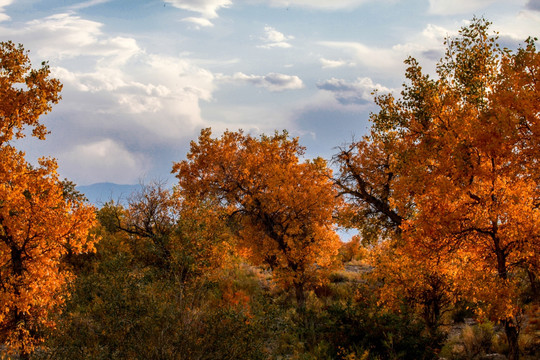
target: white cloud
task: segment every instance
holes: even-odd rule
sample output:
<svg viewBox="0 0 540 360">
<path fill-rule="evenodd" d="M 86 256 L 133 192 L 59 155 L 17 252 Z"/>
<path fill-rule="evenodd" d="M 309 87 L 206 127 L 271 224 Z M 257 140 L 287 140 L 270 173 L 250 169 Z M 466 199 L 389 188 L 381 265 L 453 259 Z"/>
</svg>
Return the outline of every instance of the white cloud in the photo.
<svg viewBox="0 0 540 360">
<path fill-rule="evenodd" d="M 93 21 L 83 19 L 79 16 L 65 13 L 57 14 L 42 19 L 32 20 L 19 29 L 1 29 L 4 34 L 22 39 L 25 46 L 32 49 L 41 56 L 50 60 L 72 58 L 83 56 L 97 56 L 103 58 L 109 63 L 122 64 L 135 55 L 142 52 L 133 38 L 121 37 L 109 37 L 103 34 L 101 30 L 103 24 Z"/>
<path fill-rule="evenodd" d="M 63 82 L 68 93 L 64 98 L 63 106 L 74 106 L 80 111 L 90 111 L 107 116 L 120 117 L 124 119 L 116 124 L 105 126 L 119 128 L 126 126 L 143 128 L 142 135 L 147 143 L 157 143 L 174 140 L 184 136 L 186 130 L 190 130 L 202 123 L 199 101 L 211 101 L 214 88 L 214 76 L 210 72 L 195 65 L 186 59 L 148 54 L 137 57 L 136 61 L 130 61 L 121 67 L 107 67 L 102 63 L 97 64 L 93 72 L 72 71 L 62 67 L 53 67 L 53 74 Z M 82 104 L 79 99 L 85 99 Z M 80 95 L 73 93 L 78 91 Z"/>
<path fill-rule="evenodd" d="M 347 66 L 354 66 L 357 65 L 353 62 L 349 62 L 341 59 L 337 60 L 333 60 L 322 58 L 320 60 L 323 69 L 332 68 L 337 68 Z"/>
<path fill-rule="evenodd" d="M 62 162 L 62 168 L 68 177 L 86 184 L 108 181 L 127 184 L 137 182 L 149 167 L 149 161 L 144 155 L 131 152 L 122 145 L 110 138 L 78 145 L 72 148 L 60 155 Z"/>
<path fill-rule="evenodd" d="M 373 92 L 376 90 L 383 93 L 392 92 L 392 90 L 379 84 L 375 84 L 369 77 L 358 77 L 355 81 L 351 82 L 341 79 L 331 78 L 331 79 L 317 84 L 318 88 L 325 91 L 331 92 L 339 103 L 343 105 L 349 105 L 353 104 L 360 105 L 370 103 L 373 101 Z"/>
<path fill-rule="evenodd" d="M 151 53 L 141 48 L 134 38 L 104 34 L 102 23 L 87 20 L 74 14 L 59 14 L 45 18 L 31 21 L 16 29 L 0 27 L 0 32 L 17 42 L 23 43 L 30 52 L 34 64 L 50 59 L 51 71 L 64 85 L 62 93 L 63 99 L 48 117 L 51 121 L 53 134 L 63 134 L 68 138 L 60 140 L 62 146 L 51 145 L 52 150 L 45 152 L 58 158 L 63 172 L 81 183 L 108 180 L 107 175 L 113 173 L 113 165 L 103 162 L 103 177 L 98 169 L 100 162 L 91 163 L 95 171 L 87 172 L 82 165 L 63 153 L 65 147 L 70 148 L 65 142 L 86 144 L 91 136 L 97 135 L 114 140 L 76 149 L 76 153 L 87 154 L 99 148 L 114 154 L 114 144 L 129 144 L 148 154 L 153 159 L 146 164 L 166 168 L 171 164 L 169 159 L 160 160 L 156 152 L 173 146 L 192 137 L 196 130 L 204 125 L 199 102 L 212 100 L 215 79 L 213 74 L 185 56 L 168 56 Z M 135 168 L 117 165 L 136 181 Z M 118 155 L 129 163 L 140 158 L 128 157 L 121 147 Z M 119 170 L 117 182 L 127 182 Z"/>
<path fill-rule="evenodd" d="M 3 8 L 6 7 L 12 4 L 13 2 L 13 0 L 0 0 L 0 22 L 7 21 L 11 19 L 8 15 L 4 13 L 5 9 Z"/>
<path fill-rule="evenodd" d="M 402 57 L 402 61 L 407 57 L 412 56 L 416 58 L 420 58 L 422 57 L 432 62 L 438 62 L 444 54 L 444 38 L 456 36 L 458 34 L 457 30 L 449 30 L 445 28 L 431 24 L 428 24 L 422 32 L 410 39 L 406 43 L 394 45 L 392 48 L 392 52 Z"/>
<path fill-rule="evenodd" d="M 527 4 L 529 10 L 520 11 L 517 15 L 506 17 L 497 21 L 493 26 L 493 29 L 499 31 L 500 37 L 508 37 L 516 41 L 521 43 L 530 36 L 537 36 L 540 32 L 540 0 L 536 5 L 532 3 Z M 536 11 L 530 11 L 533 10 L 532 6 L 536 6 Z M 535 29 L 535 31 L 531 31 L 531 29 Z"/>
<path fill-rule="evenodd" d="M 372 74 L 381 76 L 401 78 L 404 68 L 403 61 L 410 56 L 417 58 L 425 67 L 428 72 L 433 72 L 435 63 L 444 55 L 444 39 L 449 36 L 454 36 L 458 32 L 448 30 L 443 27 L 429 24 L 419 33 L 410 37 L 405 41 L 386 48 L 368 46 L 362 43 L 354 42 L 322 41 L 318 43 L 325 47 L 333 49 L 332 55 L 335 56 L 336 52 L 340 52 L 341 58 L 338 60 L 328 60 L 325 58 L 320 59 L 323 68 L 339 67 L 347 65 L 360 67 L 364 70 Z"/>
<path fill-rule="evenodd" d="M 146 53 L 133 38 L 106 35 L 101 30 L 103 24 L 87 20 L 72 14 L 57 14 L 43 19 L 33 20 L 18 30 L 0 29 L 5 33 L 11 34 L 23 40 L 26 47 L 36 52 L 40 57 L 51 60 L 53 73 L 64 83 L 66 90 L 85 93 L 85 104 L 81 106 L 90 108 L 99 113 L 134 114 L 165 112 L 161 117 L 169 116 L 175 118 L 179 115 L 191 123 L 200 123 L 199 100 L 210 100 L 214 89 L 213 76 L 210 72 L 197 66 L 188 59 L 177 57 L 170 57 Z M 73 94 L 67 94 L 63 103 Z M 183 104 L 184 108 L 179 108 L 176 103 Z M 179 131 L 174 131 L 171 135 L 176 135 Z"/>
<path fill-rule="evenodd" d="M 70 9 L 77 10 L 87 8 L 98 5 L 106 3 L 112 1 L 110 0 L 91 0 L 76 4 L 70 7 Z"/>
<path fill-rule="evenodd" d="M 232 5 L 232 0 L 163 0 L 167 3 L 175 7 L 180 9 L 198 13 L 202 16 L 198 17 L 191 17 L 185 18 L 182 20 L 195 23 L 199 26 L 209 26 L 210 20 L 218 17 L 218 11 L 222 8 L 226 8 Z"/>
<path fill-rule="evenodd" d="M 430 14 L 443 15 L 470 14 L 476 11 L 498 2 L 501 3 L 507 2 L 507 0 L 455 0 L 451 1 L 445 0 L 429 0 L 429 10 Z"/>
<path fill-rule="evenodd" d="M 289 48 L 293 46 L 286 41 L 294 39 L 294 36 L 287 36 L 273 28 L 269 26 L 264 27 L 265 35 L 261 38 L 265 44 L 258 47 L 263 48 L 272 48 L 276 47 L 283 48 Z"/>
<path fill-rule="evenodd" d="M 356 8 L 367 3 L 374 2 L 376 0 L 331 0 L 333 1 L 325 0 L 254 0 L 257 2 L 264 2 L 269 4 L 275 7 L 297 7 L 330 10 L 349 9 Z M 393 0 L 386 0 L 391 1 Z"/>
<path fill-rule="evenodd" d="M 223 81 L 241 83 L 247 83 L 266 88 L 271 91 L 275 92 L 289 90 L 300 89 L 304 87 L 302 80 L 297 76 L 275 73 L 270 73 L 264 76 L 258 75 L 248 75 L 238 72 L 231 76 L 219 76 L 218 79 Z"/>
<path fill-rule="evenodd" d="M 205 18 L 199 17 L 186 17 L 188 18 L 183 18 L 182 21 L 191 23 L 195 24 L 197 28 L 202 27 L 210 27 L 214 26 L 212 22 L 209 20 Z"/>
<path fill-rule="evenodd" d="M 361 43 L 355 42 L 324 41 L 319 43 L 324 46 L 340 50 L 350 55 L 357 64 L 374 68 L 390 68 L 398 66 L 403 59 L 390 48 L 377 48 L 369 47 Z"/>
</svg>

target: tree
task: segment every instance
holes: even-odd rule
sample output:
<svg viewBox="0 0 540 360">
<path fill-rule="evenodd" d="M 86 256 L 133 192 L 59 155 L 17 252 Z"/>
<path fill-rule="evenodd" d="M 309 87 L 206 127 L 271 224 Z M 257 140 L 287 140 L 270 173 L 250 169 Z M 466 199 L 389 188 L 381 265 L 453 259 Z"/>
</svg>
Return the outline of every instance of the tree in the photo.
<svg viewBox="0 0 540 360">
<path fill-rule="evenodd" d="M 120 230 L 127 235 L 126 244 L 131 248 L 131 252 L 146 266 L 151 266 L 159 270 L 162 274 L 176 277 L 183 283 L 191 278 L 220 267 L 226 262 L 230 251 L 230 237 L 225 225 L 219 219 L 219 210 L 207 203 L 201 202 L 190 203 L 184 200 L 180 194 L 166 188 L 163 183 L 155 182 L 147 185 L 142 185 L 141 189 L 131 195 L 126 209 L 110 206 L 115 230 Z"/>
<path fill-rule="evenodd" d="M 298 305 L 304 307 L 306 286 L 317 282 L 321 273 L 331 265 L 339 247 L 339 239 L 334 231 L 333 214 L 337 201 L 330 177 L 330 171 L 321 158 L 301 163 L 299 159 L 304 150 L 298 143 L 298 139 L 289 139 L 286 132 L 257 138 L 238 132 L 226 132 L 218 139 L 211 138 L 211 129 L 203 129 L 197 142 L 192 142 L 187 159 L 174 165 L 173 170 L 179 180 L 179 191 L 188 199 L 205 199 L 219 203 L 236 222 L 238 236 L 247 256 L 257 263 L 269 265 L 275 278 L 282 286 L 294 288 Z"/>
<path fill-rule="evenodd" d="M 400 233 L 400 227 L 409 212 L 398 209 L 393 201 L 394 191 L 394 185 L 399 174 L 394 172 L 396 157 L 396 138 L 388 136 L 384 139 L 373 133 L 359 141 L 353 142 L 345 148 L 341 148 L 338 154 L 334 155 L 333 162 L 339 166 L 339 171 L 334 180 L 339 190 L 339 195 L 347 200 L 340 212 L 340 222 L 347 227 L 359 228 L 364 244 L 375 243 L 380 240 L 394 237 Z"/>
<path fill-rule="evenodd" d="M 454 296 L 451 295 L 452 286 L 448 275 L 436 270 L 442 261 L 441 256 L 432 256 L 403 241 L 401 226 L 414 215 L 414 201 L 411 194 L 400 190 L 402 179 L 401 167 L 406 165 L 404 153 L 408 145 L 395 130 L 386 126 L 395 122 L 399 115 L 394 97 L 390 94 L 377 96 L 375 101 L 382 108 L 379 113 L 370 115 L 373 125 L 370 134 L 339 149 L 338 153 L 333 157 L 333 161 L 339 168 L 334 181 L 346 203 L 340 210 L 339 218 L 343 226 L 356 228 L 360 231 L 361 243 L 369 249 L 370 256 L 366 259 L 374 266 L 369 276 L 378 286 L 377 290 L 381 298 L 379 303 L 396 312 L 405 304 L 417 312 L 424 322 L 433 339 L 439 338 L 439 328 L 441 317 Z"/>
<path fill-rule="evenodd" d="M 63 256 L 69 251 L 76 253 L 92 250 L 94 239 L 88 236 L 88 231 L 94 222 L 94 209 L 75 196 L 70 196 L 67 184 L 60 181 L 56 172 L 57 166 L 53 159 L 41 158 L 37 167 L 30 165 L 24 158 L 24 154 L 10 145 L 10 139 L 24 137 L 23 129 L 27 126 L 32 128 L 32 134 L 40 139 L 44 139 L 47 132 L 46 127 L 39 122 L 39 116 L 49 111 L 52 104 L 58 102 L 61 86 L 57 80 L 49 78 L 49 71 L 46 63 L 38 70 L 32 69 L 27 55 L 22 47 L 9 43 L 0 43 L 0 241 L 0 338 L 0 343 L 5 344 L 8 351 L 19 352 L 20 358 L 27 358 L 35 346 L 42 341 L 42 328 L 55 326 L 49 314 L 65 300 L 64 286 L 71 274 L 60 264 Z"/>
<path fill-rule="evenodd" d="M 488 35 L 489 22 L 474 18 L 469 26 L 462 28 L 458 37 L 448 39 L 446 55 L 437 66 L 437 80 L 425 75 L 415 58 L 408 59 L 406 76 L 410 83 L 404 87 L 401 99 L 395 100 L 390 96 L 379 98 L 380 112 L 372 116 L 374 137 L 391 140 L 395 160 L 388 171 L 396 175 L 391 202 L 395 208 L 412 210 L 400 225 L 401 240 L 414 245 L 408 249 L 421 249 L 432 256 L 446 258 L 442 266 L 456 266 L 453 273 L 455 289 L 480 307 L 486 316 L 503 324 L 509 342 L 511 359 L 518 359 L 519 315 L 522 309 L 518 284 L 520 272 L 527 271 L 531 280 L 538 276 L 538 258 L 540 250 L 539 136 L 540 92 L 538 82 L 540 70 L 540 56 L 532 39 L 528 39 L 525 46 L 515 53 L 497 46 L 497 37 Z"/>
</svg>

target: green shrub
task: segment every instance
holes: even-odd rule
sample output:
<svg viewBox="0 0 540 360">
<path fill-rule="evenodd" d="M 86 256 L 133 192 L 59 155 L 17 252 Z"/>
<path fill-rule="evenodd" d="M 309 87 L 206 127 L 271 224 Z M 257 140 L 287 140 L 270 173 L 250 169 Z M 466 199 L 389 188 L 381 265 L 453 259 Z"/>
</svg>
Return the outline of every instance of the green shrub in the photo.
<svg viewBox="0 0 540 360">
<path fill-rule="evenodd" d="M 497 333 L 491 321 L 475 325 L 464 325 L 460 331 L 449 338 L 441 350 L 440 356 L 446 359 L 452 360 L 480 359 L 487 354 L 506 352 L 507 348 L 504 337 L 501 333 Z"/>
</svg>

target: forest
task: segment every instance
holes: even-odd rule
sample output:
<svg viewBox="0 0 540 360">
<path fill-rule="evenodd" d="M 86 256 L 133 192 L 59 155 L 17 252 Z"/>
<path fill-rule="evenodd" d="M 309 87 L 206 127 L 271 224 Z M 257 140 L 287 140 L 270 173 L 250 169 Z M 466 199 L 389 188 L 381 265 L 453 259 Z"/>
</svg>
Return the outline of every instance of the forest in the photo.
<svg viewBox="0 0 540 360">
<path fill-rule="evenodd" d="M 41 118 L 59 102 L 62 84 L 51 76 L 47 62 L 34 69 L 22 44 L 0 42 L 0 358 L 5 359 L 228 359 L 540 359 L 540 55 L 531 36 L 516 51 L 501 47 L 487 20 L 476 17 L 455 36 L 445 39 L 446 53 L 436 66 L 435 78 L 425 73 L 415 58 L 408 58 L 401 95 L 373 93 L 378 110 L 370 115 L 371 127 L 365 136 L 337 149 L 332 159 L 305 159 L 305 148 L 285 130 L 258 136 L 239 130 L 214 135 L 210 128 L 202 129 L 185 158 L 171 165 L 176 181 L 173 187 L 159 181 L 148 182 L 124 204 L 111 201 L 98 208 L 90 204 L 71 181 L 58 177 L 56 160 L 45 156 L 32 165 L 15 145 L 16 140 L 29 135 L 45 141 L 48 131 Z M 337 229 L 354 229 L 358 234 L 346 241 L 341 240 Z"/>
</svg>

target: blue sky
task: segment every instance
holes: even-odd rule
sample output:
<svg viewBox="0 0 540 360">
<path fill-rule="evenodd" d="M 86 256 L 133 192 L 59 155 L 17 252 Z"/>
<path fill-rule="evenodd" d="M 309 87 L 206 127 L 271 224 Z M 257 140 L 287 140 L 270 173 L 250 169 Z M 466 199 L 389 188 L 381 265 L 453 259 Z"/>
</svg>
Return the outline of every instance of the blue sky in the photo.
<svg viewBox="0 0 540 360">
<path fill-rule="evenodd" d="M 57 157 L 60 175 L 83 185 L 99 182 L 136 183 L 140 180 L 169 179 L 172 162 L 182 160 L 189 149 L 189 141 L 195 139 L 202 127 L 211 127 L 215 133 L 241 128 L 254 134 L 286 129 L 307 147 L 307 156 L 331 158 L 335 148 L 367 132 L 369 112 L 376 111 L 370 93 L 375 89 L 398 94 L 404 79 L 403 59 L 415 56 L 428 72 L 443 55 L 443 39 L 454 34 L 474 16 L 483 16 L 493 22 L 492 31 L 498 31 L 502 45 L 515 48 L 529 36 L 540 36 L 540 0 L 192 0 L 0 0 L 0 39 L 23 43 L 35 65 L 48 60 L 53 73 L 64 84 L 63 99 L 44 120 L 52 132 L 45 142 L 25 138 L 19 145 L 33 159 L 44 155 Z"/>
</svg>

